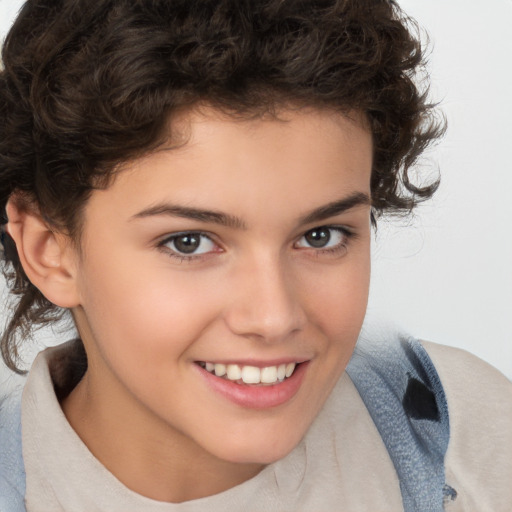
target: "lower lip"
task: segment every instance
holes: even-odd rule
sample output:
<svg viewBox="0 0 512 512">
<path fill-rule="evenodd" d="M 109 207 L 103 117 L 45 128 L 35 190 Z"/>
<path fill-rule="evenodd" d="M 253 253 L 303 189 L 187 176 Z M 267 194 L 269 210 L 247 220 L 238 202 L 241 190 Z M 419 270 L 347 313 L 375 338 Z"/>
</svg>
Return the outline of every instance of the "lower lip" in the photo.
<svg viewBox="0 0 512 512">
<path fill-rule="evenodd" d="M 263 409 L 280 406 L 293 398 L 298 391 L 303 380 L 309 362 L 303 362 L 297 366 L 293 374 L 288 378 L 281 382 L 271 385 L 250 385 L 238 384 L 223 378 L 218 377 L 197 365 L 198 368 L 208 384 L 213 390 L 232 402 L 240 406 L 253 409 Z"/>
</svg>

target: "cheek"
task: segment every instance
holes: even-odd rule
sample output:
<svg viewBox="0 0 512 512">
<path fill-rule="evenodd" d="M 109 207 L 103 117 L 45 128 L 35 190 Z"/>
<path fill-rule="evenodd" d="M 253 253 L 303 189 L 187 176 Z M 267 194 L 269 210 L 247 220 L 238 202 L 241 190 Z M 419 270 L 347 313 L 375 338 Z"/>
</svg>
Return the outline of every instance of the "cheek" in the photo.
<svg viewBox="0 0 512 512">
<path fill-rule="evenodd" d="M 191 279 L 188 272 L 168 272 L 164 266 L 150 268 L 127 261 L 109 267 L 111 271 L 107 273 L 101 270 L 109 265 L 103 259 L 97 270 L 93 267 L 87 270 L 88 279 L 84 289 L 82 303 L 96 342 L 102 353 L 110 359 L 121 360 L 121 364 L 146 361 L 154 364 L 167 359 L 171 355 L 175 358 L 191 344 L 217 315 L 217 304 L 214 287 L 203 287 L 199 279 Z M 139 269 L 134 273 L 133 268 Z"/>
<path fill-rule="evenodd" d="M 369 290 L 370 274 L 370 258 L 364 253 L 358 257 L 319 275 L 310 276 L 310 281 L 305 288 L 307 291 L 306 302 L 310 319 L 319 326 L 327 334 L 330 339 L 350 339 L 358 336 L 366 311 Z"/>
<path fill-rule="evenodd" d="M 311 386 L 311 395 L 308 402 L 313 404 L 322 403 L 326 399 L 350 360 L 362 326 L 366 312 L 369 288 L 370 266 L 370 258 L 363 255 L 355 260 L 316 277 L 305 289 L 309 291 L 305 302 L 312 331 L 318 340 L 319 356 L 316 363 L 318 370 L 312 374 L 316 384 Z M 319 411 L 315 408 L 311 413 L 311 418 Z"/>
</svg>

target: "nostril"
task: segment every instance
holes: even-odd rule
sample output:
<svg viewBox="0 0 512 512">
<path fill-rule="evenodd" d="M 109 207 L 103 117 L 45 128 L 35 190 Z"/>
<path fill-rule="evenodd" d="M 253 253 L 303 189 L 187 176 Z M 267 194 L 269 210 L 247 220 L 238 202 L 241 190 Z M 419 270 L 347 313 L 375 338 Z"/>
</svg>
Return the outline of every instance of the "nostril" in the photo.
<svg viewBox="0 0 512 512">
<path fill-rule="evenodd" d="M 286 339 L 294 333 L 301 330 L 304 323 L 302 313 L 296 305 L 291 305 L 284 307 L 274 304 L 265 304 L 253 302 L 251 305 L 245 306 L 239 304 L 233 307 L 226 316 L 226 321 L 231 331 L 239 335 L 255 337 L 264 341 L 272 342 Z"/>
</svg>

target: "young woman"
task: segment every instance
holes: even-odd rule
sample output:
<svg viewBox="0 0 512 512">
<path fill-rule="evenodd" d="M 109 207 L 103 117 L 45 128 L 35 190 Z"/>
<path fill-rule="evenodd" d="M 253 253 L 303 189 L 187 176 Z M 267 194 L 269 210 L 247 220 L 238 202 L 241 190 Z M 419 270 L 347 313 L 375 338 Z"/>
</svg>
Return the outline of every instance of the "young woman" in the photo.
<svg viewBox="0 0 512 512">
<path fill-rule="evenodd" d="M 17 371 L 17 348 L 33 328 L 71 313 L 79 338 L 38 355 L 22 388 L 4 397 L 0 417 L 0 492 L 5 510 L 54 511 L 324 510 L 369 511 L 505 510 L 511 501 L 512 459 L 512 386 L 499 373 L 465 353 L 408 339 L 358 340 L 369 294 L 371 226 L 382 213 L 406 211 L 435 191 L 436 183 L 419 188 L 408 180 L 408 169 L 443 129 L 413 78 L 423 58 L 413 25 L 391 1 L 283 0 L 246 1 L 124 0 L 28 0 L 5 42 L 0 88 L 0 196 L 4 219 L 5 266 L 17 302 L 2 339 L 2 355 L 10 369 Z"/>
</svg>

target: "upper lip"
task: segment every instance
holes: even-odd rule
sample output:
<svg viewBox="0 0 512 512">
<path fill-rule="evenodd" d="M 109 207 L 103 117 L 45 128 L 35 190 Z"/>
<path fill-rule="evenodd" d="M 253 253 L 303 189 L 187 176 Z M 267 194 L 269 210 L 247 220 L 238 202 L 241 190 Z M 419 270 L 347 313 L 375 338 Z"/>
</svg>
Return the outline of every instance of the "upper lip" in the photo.
<svg viewBox="0 0 512 512">
<path fill-rule="evenodd" d="M 260 360 L 252 359 L 210 359 L 198 360 L 195 362 L 199 362 L 228 365 L 251 366 L 261 368 L 274 366 L 278 366 L 282 364 L 294 363 L 299 364 L 310 360 L 310 358 L 306 358 L 300 357 L 296 358 L 290 357 L 285 357 L 283 358 L 278 358 L 264 361 Z"/>
</svg>

